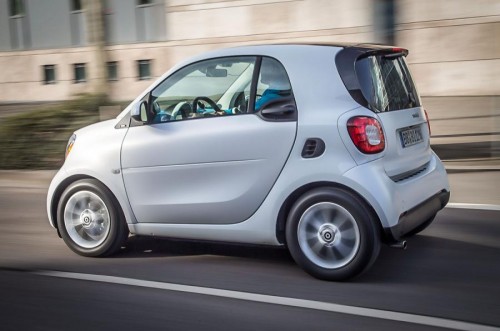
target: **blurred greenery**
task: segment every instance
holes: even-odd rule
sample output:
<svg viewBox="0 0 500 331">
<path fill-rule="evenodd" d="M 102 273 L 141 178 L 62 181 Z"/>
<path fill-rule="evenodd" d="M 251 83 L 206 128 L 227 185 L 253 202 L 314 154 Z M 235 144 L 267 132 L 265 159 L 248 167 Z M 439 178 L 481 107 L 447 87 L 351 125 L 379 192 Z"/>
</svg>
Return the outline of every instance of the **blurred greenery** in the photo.
<svg viewBox="0 0 500 331">
<path fill-rule="evenodd" d="M 65 148 L 68 140 L 74 131 L 82 127 L 99 121 L 99 106 L 111 105 L 104 95 L 80 95 L 73 99 L 56 106 L 44 107 L 28 112 L 10 116 L 0 120 L 0 169 L 54 169 L 60 167 L 64 161 Z"/>
</svg>

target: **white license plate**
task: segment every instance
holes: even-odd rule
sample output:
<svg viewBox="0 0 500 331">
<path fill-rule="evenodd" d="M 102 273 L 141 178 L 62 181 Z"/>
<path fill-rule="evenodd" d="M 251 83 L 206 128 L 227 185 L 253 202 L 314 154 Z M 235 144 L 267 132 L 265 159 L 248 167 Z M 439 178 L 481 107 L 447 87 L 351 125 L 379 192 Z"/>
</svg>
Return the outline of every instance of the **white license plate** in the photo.
<svg viewBox="0 0 500 331">
<path fill-rule="evenodd" d="M 419 143 L 423 141 L 422 133 L 420 127 L 413 127 L 415 128 L 411 128 L 400 131 L 400 134 L 403 148 L 405 148 Z"/>
</svg>

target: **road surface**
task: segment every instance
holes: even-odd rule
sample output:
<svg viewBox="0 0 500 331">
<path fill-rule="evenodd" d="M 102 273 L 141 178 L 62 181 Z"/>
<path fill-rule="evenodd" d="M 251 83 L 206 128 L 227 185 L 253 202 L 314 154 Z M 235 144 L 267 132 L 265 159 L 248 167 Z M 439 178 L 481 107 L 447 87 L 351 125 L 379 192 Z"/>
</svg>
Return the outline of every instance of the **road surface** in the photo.
<svg viewBox="0 0 500 331">
<path fill-rule="evenodd" d="M 500 330 L 500 211 L 449 208 L 441 212 L 431 227 L 408 242 L 407 251 L 383 247 L 376 263 L 368 272 L 350 282 L 338 283 L 315 280 L 296 266 L 286 249 L 131 237 L 126 247 L 114 257 L 97 259 L 80 257 L 71 252 L 48 224 L 45 212 L 46 188 L 42 185 L 20 185 L 4 181 L 0 189 L 0 330 L 7 330 L 292 330 L 443 330 L 447 328 L 470 330 Z"/>
</svg>

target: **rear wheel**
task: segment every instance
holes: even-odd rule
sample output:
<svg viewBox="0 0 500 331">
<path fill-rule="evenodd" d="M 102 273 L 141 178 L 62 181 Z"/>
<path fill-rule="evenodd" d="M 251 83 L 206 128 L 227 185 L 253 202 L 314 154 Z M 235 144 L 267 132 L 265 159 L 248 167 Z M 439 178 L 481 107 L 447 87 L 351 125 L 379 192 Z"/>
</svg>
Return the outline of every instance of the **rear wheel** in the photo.
<svg viewBox="0 0 500 331">
<path fill-rule="evenodd" d="M 63 193 L 58 205 L 57 220 L 58 228 L 64 241 L 74 252 L 84 256 L 102 256 L 111 255 L 119 249 L 125 241 L 128 235 L 128 229 L 122 213 L 117 201 L 107 187 L 96 180 L 90 179 L 84 179 L 72 183 Z"/>
<path fill-rule="evenodd" d="M 287 220 L 286 231 L 286 238 L 288 247 L 293 258 L 306 272 L 320 279 L 338 281 L 343 280 L 356 276 L 365 270 L 375 261 L 380 249 L 380 242 L 378 229 L 370 212 L 363 201 L 353 194 L 345 190 L 333 188 L 317 188 L 306 193 L 296 201 L 291 209 Z"/>
</svg>

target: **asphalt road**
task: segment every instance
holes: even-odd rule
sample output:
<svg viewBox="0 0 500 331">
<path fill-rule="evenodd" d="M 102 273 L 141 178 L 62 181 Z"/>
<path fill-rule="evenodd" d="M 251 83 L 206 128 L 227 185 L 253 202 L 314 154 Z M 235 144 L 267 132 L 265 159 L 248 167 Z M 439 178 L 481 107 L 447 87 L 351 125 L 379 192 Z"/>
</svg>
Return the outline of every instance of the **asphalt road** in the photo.
<svg viewBox="0 0 500 331">
<path fill-rule="evenodd" d="M 440 317 L 448 327 L 454 321 L 467 322 L 465 329 L 478 330 L 485 326 L 500 327 L 500 212 L 463 209 L 447 209 L 441 212 L 433 225 L 421 234 L 410 240 L 406 251 L 384 247 L 375 265 L 366 273 L 350 282 L 336 283 L 316 280 L 297 267 L 285 249 L 130 237 L 127 245 L 118 255 L 108 258 L 83 258 L 71 252 L 48 224 L 45 213 L 45 189 L 29 185 L 24 187 L 4 185 L 0 189 L 0 330 L 7 330 L 253 330 L 391 330 L 420 330 L 443 329 L 426 325 L 427 317 Z M 408 313 L 414 322 L 392 320 L 394 312 Z M 65 277 L 84 277 L 91 275 L 119 277 L 108 282 L 103 276 L 93 281 Z M 322 309 L 325 303 L 333 303 L 348 313 Z M 63 271 L 71 274 L 39 274 L 39 270 Z M 308 308 L 291 305 L 292 299 L 301 299 Z M 232 290 L 222 295 L 209 294 L 213 289 Z M 127 282 L 144 281 L 139 286 L 118 284 L 121 280 Z M 253 299 L 252 294 L 266 295 L 264 302 Z M 179 285 L 192 285 L 187 292 L 176 289 Z M 357 312 L 355 307 L 370 308 L 367 314 Z"/>
</svg>

